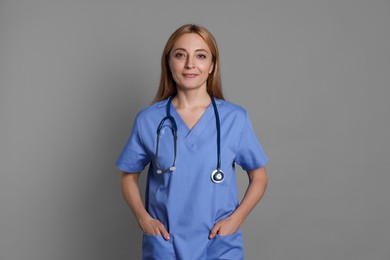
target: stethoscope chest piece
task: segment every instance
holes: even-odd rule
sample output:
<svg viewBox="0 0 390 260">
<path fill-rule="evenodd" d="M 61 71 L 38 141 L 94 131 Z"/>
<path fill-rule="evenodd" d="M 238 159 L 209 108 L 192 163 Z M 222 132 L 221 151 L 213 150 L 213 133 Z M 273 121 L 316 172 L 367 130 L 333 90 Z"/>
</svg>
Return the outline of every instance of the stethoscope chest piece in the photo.
<svg viewBox="0 0 390 260">
<path fill-rule="evenodd" d="M 221 183 L 224 179 L 224 174 L 222 170 L 218 169 L 214 170 L 211 174 L 211 180 L 215 183 Z"/>
</svg>

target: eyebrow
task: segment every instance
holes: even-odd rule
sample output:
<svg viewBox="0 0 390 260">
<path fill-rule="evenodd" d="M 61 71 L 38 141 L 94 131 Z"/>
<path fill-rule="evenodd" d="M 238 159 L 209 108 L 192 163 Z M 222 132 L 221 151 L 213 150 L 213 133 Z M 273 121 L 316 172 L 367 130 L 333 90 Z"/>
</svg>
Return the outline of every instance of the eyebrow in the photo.
<svg viewBox="0 0 390 260">
<path fill-rule="evenodd" d="M 174 52 L 178 50 L 186 51 L 186 52 L 188 51 L 184 48 L 179 48 L 181 47 L 177 48 L 173 50 Z M 203 51 L 207 53 L 208 53 L 208 51 L 204 49 L 196 49 L 195 52 Z"/>
</svg>

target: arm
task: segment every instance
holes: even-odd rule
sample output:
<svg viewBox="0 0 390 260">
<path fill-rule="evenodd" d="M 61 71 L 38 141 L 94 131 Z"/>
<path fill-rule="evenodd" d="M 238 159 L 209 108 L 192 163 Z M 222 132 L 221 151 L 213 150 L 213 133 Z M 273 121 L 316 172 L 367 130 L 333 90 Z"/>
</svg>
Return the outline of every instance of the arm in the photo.
<svg viewBox="0 0 390 260">
<path fill-rule="evenodd" d="M 239 206 L 230 216 L 216 223 L 210 232 L 210 238 L 214 238 L 217 233 L 220 235 L 224 236 L 232 234 L 241 226 L 251 211 L 261 199 L 266 189 L 268 182 L 268 178 L 265 167 L 263 167 L 256 169 L 247 171 L 249 179 L 249 184 L 244 197 Z"/>
<path fill-rule="evenodd" d="M 140 227 L 145 234 L 158 235 L 162 235 L 166 240 L 170 240 L 169 234 L 162 223 L 159 220 L 152 218 L 145 208 L 142 201 L 138 185 L 138 181 L 140 173 L 138 172 L 131 173 L 121 172 L 120 179 L 122 193 L 125 200 L 127 204 L 131 210 L 137 221 Z"/>
</svg>

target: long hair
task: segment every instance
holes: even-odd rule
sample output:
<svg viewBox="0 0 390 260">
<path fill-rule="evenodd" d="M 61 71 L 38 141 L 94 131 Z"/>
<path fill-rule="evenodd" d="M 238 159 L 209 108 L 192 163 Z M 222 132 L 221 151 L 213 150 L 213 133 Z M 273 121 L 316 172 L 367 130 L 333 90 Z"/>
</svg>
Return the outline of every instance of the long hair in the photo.
<svg viewBox="0 0 390 260">
<path fill-rule="evenodd" d="M 161 73 L 160 84 L 157 92 L 153 102 L 157 102 L 165 99 L 172 95 L 175 95 L 177 92 L 177 88 L 176 83 L 172 77 L 172 73 L 169 66 L 169 58 L 170 52 L 173 47 L 175 43 L 183 34 L 190 33 L 195 33 L 199 35 L 205 42 L 208 46 L 212 54 L 212 60 L 214 64 L 212 72 L 209 75 L 207 81 L 207 92 L 211 95 L 219 99 L 224 99 L 222 91 L 222 86 L 220 74 L 220 65 L 219 53 L 216 41 L 210 32 L 202 26 L 193 24 L 185 24 L 179 28 L 171 35 L 166 44 L 162 54 L 161 63 Z"/>
</svg>

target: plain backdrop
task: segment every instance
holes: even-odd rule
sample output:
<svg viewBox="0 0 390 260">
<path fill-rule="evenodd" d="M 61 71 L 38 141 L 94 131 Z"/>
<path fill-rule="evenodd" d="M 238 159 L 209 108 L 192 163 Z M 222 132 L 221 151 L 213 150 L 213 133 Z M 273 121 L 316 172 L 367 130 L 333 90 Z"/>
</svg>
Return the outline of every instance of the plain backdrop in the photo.
<svg viewBox="0 0 390 260">
<path fill-rule="evenodd" d="M 213 33 L 219 45 L 224 92 L 228 100 L 241 105 L 247 109 L 258 137 L 270 160 L 267 166 L 269 186 L 261 202 L 253 211 L 243 226 L 246 260 L 390 260 L 390 165 L 390 101 L 390 1 L 336 0 L 210 1 L 38 0 L 1 0 L 0 7 L 0 260 L 141 259 L 141 233 L 121 195 L 115 162 L 127 139 L 136 113 L 151 102 L 156 92 L 160 75 L 160 55 L 169 35 L 182 24 L 195 23 L 203 25 Z M 238 185 L 241 197 L 248 183 L 245 172 L 239 171 Z M 142 174 L 141 186 L 145 184 L 145 174 Z"/>
</svg>

